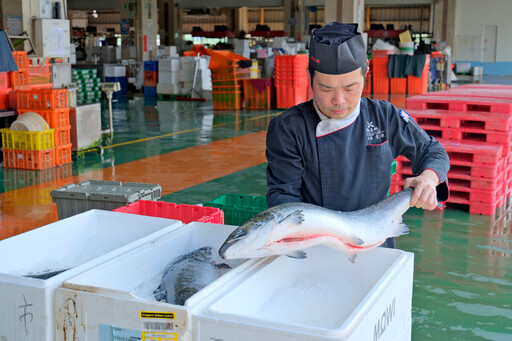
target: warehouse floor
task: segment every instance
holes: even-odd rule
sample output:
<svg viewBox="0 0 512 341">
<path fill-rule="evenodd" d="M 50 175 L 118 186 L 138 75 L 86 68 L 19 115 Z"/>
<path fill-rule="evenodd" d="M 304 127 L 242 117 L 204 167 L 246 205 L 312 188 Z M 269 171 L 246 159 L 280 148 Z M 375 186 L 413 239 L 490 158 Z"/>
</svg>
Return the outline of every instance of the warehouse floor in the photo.
<svg viewBox="0 0 512 341">
<path fill-rule="evenodd" d="M 214 111 L 211 103 L 159 101 L 147 98 L 137 97 L 114 103 L 114 138 L 112 144 L 104 148 L 101 154 L 95 150 L 84 152 L 84 158 L 67 165 L 43 171 L 34 171 L 0 168 L 0 240 L 59 220 L 57 209 L 50 196 L 52 190 L 71 183 L 77 183 L 91 179 L 130 182 L 156 183 L 162 186 L 162 200 L 177 203 L 200 204 L 229 193 L 264 195 L 266 191 L 265 168 L 265 138 L 267 123 L 281 111 Z M 504 340 L 511 334 L 510 323 L 512 309 L 508 303 L 512 294 L 512 263 L 510 259 L 512 252 L 512 206 L 508 203 L 493 216 L 470 215 L 465 208 L 451 208 L 429 212 L 411 208 L 404 216 L 404 222 L 410 227 L 410 234 L 398 239 L 398 248 L 414 253 L 415 258 L 412 333 L 412 339 Z M 512 77 L 484 77 L 484 83 L 512 84 Z M 396 106 L 404 107 L 406 97 L 395 95 L 389 98 Z M 108 121 L 108 112 L 103 110 L 104 126 Z"/>
</svg>

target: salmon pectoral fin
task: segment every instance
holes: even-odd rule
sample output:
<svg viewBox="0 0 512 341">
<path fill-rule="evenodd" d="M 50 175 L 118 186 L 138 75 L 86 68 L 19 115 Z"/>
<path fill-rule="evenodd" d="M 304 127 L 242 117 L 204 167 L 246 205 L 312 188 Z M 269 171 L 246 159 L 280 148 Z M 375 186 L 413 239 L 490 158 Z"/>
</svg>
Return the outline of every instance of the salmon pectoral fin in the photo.
<svg viewBox="0 0 512 341">
<path fill-rule="evenodd" d="M 294 251 L 284 254 L 287 256 L 291 258 L 299 259 L 303 259 L 307 258 L 307 254 L 303 251 L 299 250 L 295 251 Z"/>
</svg>

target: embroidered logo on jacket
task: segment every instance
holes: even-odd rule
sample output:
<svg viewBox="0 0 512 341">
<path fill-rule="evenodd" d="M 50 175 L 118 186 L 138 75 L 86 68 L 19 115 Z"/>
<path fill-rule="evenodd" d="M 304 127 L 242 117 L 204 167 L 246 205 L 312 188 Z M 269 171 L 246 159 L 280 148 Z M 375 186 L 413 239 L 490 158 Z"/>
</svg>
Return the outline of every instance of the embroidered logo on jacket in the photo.
<svg viewBox="0 0 512 341">
<path fill-rule="evenodd" d="M 382 142 L 385 138 L 385 131 L 374 125 L 373 121 L 369 121 L 371 122 L 367 122 L 366 132 L 367 138 L 369 143 L 373 144 Z"/>
</svg>

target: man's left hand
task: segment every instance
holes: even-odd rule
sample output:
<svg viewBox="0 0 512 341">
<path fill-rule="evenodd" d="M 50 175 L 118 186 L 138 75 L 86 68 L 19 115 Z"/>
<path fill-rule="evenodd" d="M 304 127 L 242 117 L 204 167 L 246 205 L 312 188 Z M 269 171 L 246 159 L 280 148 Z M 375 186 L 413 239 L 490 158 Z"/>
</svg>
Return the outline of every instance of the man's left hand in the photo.
<svg viewBox="0 0 512 341">
<path fill-rule="evenodd" d="M 415 207 L 424 209 L 431 210 L 435 209 L 438 205 L 436 187 L 439 183 L 439 179 L 436 173 L 430 169 L 426 169 L 418 176 L 414 177 L 406 178 L 404 184 L 404 189 L 410 187 L 414 187 L 414 190 L 410 202 L 411 207 Z"/>
</svg>

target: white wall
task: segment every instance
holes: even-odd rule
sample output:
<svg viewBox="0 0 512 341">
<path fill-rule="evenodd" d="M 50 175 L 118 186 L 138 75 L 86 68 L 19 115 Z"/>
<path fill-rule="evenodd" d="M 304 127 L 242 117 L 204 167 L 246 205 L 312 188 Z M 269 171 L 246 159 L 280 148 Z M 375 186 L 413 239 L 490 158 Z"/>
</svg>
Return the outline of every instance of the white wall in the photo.
<svg viewBox="0 0 512 341">
<path fill-rule="evenodd" d="M 498 25 L 497 39 L 496 62 L 512 62 L 512 1 L 508 0 L 456 0 L 454 57 L 454 60 L 483 62 L 483 38 L 485 25 Z"/>
</svg>

